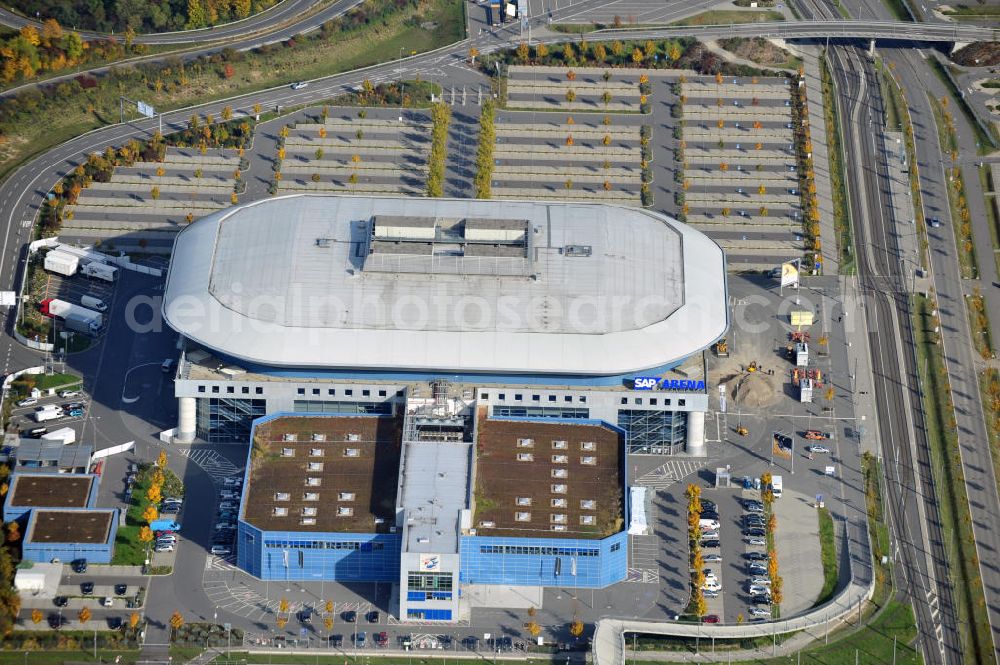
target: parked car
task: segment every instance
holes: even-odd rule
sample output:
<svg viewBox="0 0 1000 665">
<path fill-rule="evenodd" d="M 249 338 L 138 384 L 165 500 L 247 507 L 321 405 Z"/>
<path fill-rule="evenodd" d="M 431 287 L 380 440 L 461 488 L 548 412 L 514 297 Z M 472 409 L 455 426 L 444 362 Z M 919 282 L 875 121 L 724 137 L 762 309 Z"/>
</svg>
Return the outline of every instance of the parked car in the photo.
<svg viewBox="0 0 1000 665">
<path fill-rule="evenodd" d="M 108 597 L 104 597 L 102 601 L 102 605 L 105 607 L 113 607 L 113 598 L 109 596 Z"/>
<path fill-rule="evenodd" d="M 765 546 L 767 541 L 763 538 L 749 537 L 745 539 L 747 544 L 753 546 Z"/>
<path fill-rule="evenodd" d="M 748 566 L 748 573 L 752 575 L 767 575 L 768 571 L 766 566 L 760 563 L 749 563 Z"/>
<path fill-rule="evenodd" d="M 769 555 L 765 552 L 749 552 L 745 554 L 745 558 L 751 561 L 766 561 L 769 559 Z"/>
<path fill-rule="evenodd" d="M 63 404 L 63 410 L 83 409 L 85 406 L 85 404 L 81 402 L 68 402 Z"/>
<path fill-rule="evenodd" d="M 175 548 L 172 544 L 165 543 L 163 544 L 159 544 L 154 548 L 154 552 L 160 553 L 173 552 Z"/>
<path fill-rule="evenodd" d="M 720 518 L 718 513 L 714 512 L 710 512 L 702 511 L 701 515 L 701 519 L 712 520 L 719 521 Z"/>
<path fill-rule="evenodd" d="M 61 627 L 65 620 L 60 614 L 50 614 L 47 620 L 49 627 L 53 629 L 57 629 Z"/>
<path fill-rule="evenodd" d="M 78 409 L 72 409 L 66 412 L 68 417 L 83 417 L 84 413 L 83 409 L 76 408 Z"/>
<path fill-rule="evenodd" d="M 716 549 L 720 548 L 720 540 L 716 539 L 710 539 L 701 541 L 701 547 L 704 549 Z"/>
<path fill-rule="evenodd" d="M 22 432 L 22 434 L 32 438 L 39 438 L 48 432 L 48 428 L 43 426 L 41 427 L 36 427 Z"/>
<path fill-rule="evenodd" d="M 759 501 L 750 499 L 743 502 L 743 506 L 746 511 L 751 512 L 758 513 L 762 513 L 764 509 L 763 503 Z"/>
<path fill-rule="evenodd" d="M 357 613 L 351 609 L 350 611 L 346 611 L 342 613 L 343 620 L 347 623 L 356 623 L 357 619 Z"/>
<path fill-rule="evenodd" d="M 702 586 L 702 590 L 714 591 L 718 592 L 722 590 L 722 585 L 716 580 L 707 581 Z"/>
<path fill-rule="evenodd" d="M 708 554 L 703 556 L 703 561 L 707 563 L 713 563 L 722 561 L 722 556 L 719 554 Z"/>
<path fill-rule="evenodd" d="M 771 598 L 769 594 L 755 594 L 750 596 L 750 602 L 755 605 L 771 605 Z"/>
<path fill-rule="evenodd" d="M 702 593 L 705 598 L 718 598 L 720 594 L 716 591 L 703 590 Z"/>
<path fill-rule="evenodd" d="M 767 618 L 771 617 L 771 611 L 756 607 L 752 607 L 748 609 L 748 614 L 752 617 L 763 617 Z"/>
<path fill-rule="evenodd" d="M 770 596 L 770 588 L 766 586 L 760 585 L 750 585 L 748 589 L 751 596 L 755 596 L 762 595 Z"/>
<path fill-rule="evenodd" d="M 114 585 L 114 593 L 119 596 L 124 596 L 127 592 L 127 584 L 119 584 Z"/>
<path fill-rule="evenodd" d="M 329 643 L 331 647 L 336 648 L 340 648 L 343 643 L 343 636 L 340 634 L 334 634 L 330 636 Z"/>
<path fill-rule="evenodd" d="M 368 612 L 366 616 L 366 620 L 370 623 L 379 623 L 380 616 L 378 611 L 373 610 Z"/>
<path fill-rule="evenodd" d="M 716 520 L 711 520 L 701 519 L 699 522 L 699 526 L 702 531 L 712 531 L 720 529 L 720 523 Z"/>
<path fill-rule="evenodd" d="M 308 625 L 312 623 L 312 610 L 308 609 L 304 609 L 299 612 L 297 617 L 300 623 Z"/>
<path fill-rule="evenodd" d="M 830 449 L 828 447 L 821 445 L 810 445 L 806 447 L 806 451 L 810 453 L 821 454 L 830 453 Z"/>
<path fill-rule="evenodd" d="M 928 223 L 932 228 L 940 228 L 942 225 L 941 221 L 936 217 L 931 217 Z"/>
<path fill-rule="evenodd" d="M 810 440 L 822 440 L 831 438 L 831 433 L 818 430 L 809 429 L 805 431 L 803 435 L 805 439 Z"/>
<path fill-rule="evenodd" d="M 223 510 L 230 509 L 234 510 L 238 508 L 237 504 L 231 501 L 224 501 L 219 504 L 219 508 Z"/>
<path fill-rule="evenodd" d="M 297 90 L 302 89 L 308 86 L 308 82 L 304 81 L 300 81 L 295 83 L 291 85 L 292 90 Z"/>
<path fill-rule="evenodd" d="M 354 642 L 357 647 L 364 647 L 366 644 L 366 632 L 355 632 L 354 635 Z"/>
<path fill-rule="evenodd" d="M 94 582 L 85 582 L 81 584 L 81 593 L 84 595 L 92 595 L 94 590 Z"/>
<path fill-rule="evenodd" d="M 720 617 L 717 615 L 711 614 L 713 615 L 705 615 L 702 619 L 703 623 L 711 624 L 715 624 L 720 623 Z"/>
<path fill-rule="evenodd" d="M 749 581 L 752 587 L 771 587 L 771 580 L 767 577 L 752 577 Z"/>
<path fill-rule="evenodd" d="M 56 596 L 53 600 L 55 606 L 60 607 L 68 607 L 68 598 L 65 596 Z"/>
<path fill-rule="evenodd" d="M 107 617 L 107 625 L 110 630 L 121 630 L 123 623 L 121 617 Z"/>
<path fill-rule="evenodd" d="M 88 568 L 87 560 L 82 558 L 73 560 L 71 565 L 73 572 L 80 574 L 85 573 Z"/>
<path fill-rule="evenodd" d="M 230 548 L 223 545 L 212 545 L 210 552 L 212 555 L 221 556 L 229 555 L 233 552 Z"/>
<path fill-rule="evenodd" d="M 31 397 L 27 397 L 29 398 L 24 398 L 20 400 L 16 403 L 18 407 L 24 407 L 36 405 L 38 403 L 38 399 Z"/>
<path fill-rule="evenodd" d="M 384 631 L 375 634 L 375 640 L 378 647 L 384 648 L 388 647 L 389 640 L 388 633 Z"/>
<path fill-rule="evenodd" d="M 754 528 L 749 528 L 744 531 L 743 535 L 747 537 L 756 538 L 763 538 L 766 536 L 766 532 L 763 528 L 753 527 Z"/>
<path fill-rule="evenodd" d="M 81 392 L 78 390 L 63 390 L 58 392 L 58 396 L 64 399 L 76 397 L 80 396 Z"/>
<path fill-rule="evenodd" d="M 701 535 L 703 537 L 701 538 L 716 539 L 720 537 L 719 531 L 710 530 L 708 531 L 703 531 Z"/>
<path fill-rule="evenodd" d="M 710 500 L 704 499 L 700 499 L 701 508 L 703 513 L 707 511 L 709 512 L 713 512 L 717 511 L 717 507 L 716 503 Z"/>
</svg>

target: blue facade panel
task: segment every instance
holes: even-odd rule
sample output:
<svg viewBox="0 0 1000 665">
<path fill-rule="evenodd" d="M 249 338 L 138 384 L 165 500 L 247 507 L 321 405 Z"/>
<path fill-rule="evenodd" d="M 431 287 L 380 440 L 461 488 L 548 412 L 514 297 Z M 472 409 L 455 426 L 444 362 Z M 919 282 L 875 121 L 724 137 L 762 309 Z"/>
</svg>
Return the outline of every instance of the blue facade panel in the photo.
<svg viewBox="0 0 1000 665">
<path fill-rule="evenodd" d="M 111 564 L 115 539 L 119 521 L 119 514 L 117 510 L 109 510 L 112 516 L 108 540 L 103 543 L 55 543 L 51 542 L 39 543 L 26 539 L 23 545 L 22 552 L 23 559 L 41 563 L 49 562 L 56 558 L 63 562 L 69 562 L 76 559 L 86 559 L 89 563 L 102 564 Z M 29 515 L 26 533 L 30 537 L 32 530 L 35 514 L 33 510 Z"/>
<path fill-rule="evenodd" d="M 239 526 L 238 561 L 239 566 L 256 577 L 266 580 L 315 580 L 371 582 L 396 582 L 399 578 L 401 540 L 399 534 L 382 534 L 287 532 L 262 531 L 242 521 Z"/>
<path fill-rule="evenodd" d="M 623 531 L 601 540 L 550 538 L 485 537 L 477 536 L 461 537 L 460 542 L 461 560 L 460 581 L 469 584 L 487 584 L 560 587 L 601 588 L 625 579 L 627 572 L 627 532 Z"/>
</svg>

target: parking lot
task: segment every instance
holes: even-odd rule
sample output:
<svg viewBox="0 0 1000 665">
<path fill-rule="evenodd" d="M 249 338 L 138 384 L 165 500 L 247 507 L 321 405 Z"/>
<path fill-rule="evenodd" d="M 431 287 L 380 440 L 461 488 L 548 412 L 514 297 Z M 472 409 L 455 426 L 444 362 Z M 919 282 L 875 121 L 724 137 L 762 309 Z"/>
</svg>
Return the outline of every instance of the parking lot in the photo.
<svg viewBox="0 0 1000 665">
<path fill-rule="evenodd" d="M 429 113 L 423 111 L 378 108 L 328 107 L 329 116 L 317 122 L 299 123 L 289 129 L 278 157 L 281 175 L 277 190 L 281 193 L 317 192 L 425 195 L 431 124 Z"/>
<path fill-rule="evenodd" d="M 108 183 L 94 182 L 81 192 L 75 205 L 67 206 L 66 218 L 62 223 L 62 236 L 88 244 L 100 241 L 106 246 L 132 251 L 169 253 L 175 234 L 192 220 L 230 205 L 241 160 L 235 150 L 207 149 L 203 155 L 199 149 L 169 147 L 162 162 L 136 162 L 130 166 L 117 167 Z"/>
<path fill-rule="evenodd" d="M 802 194 L 802 165 L 795 143 L 800 121 L 795 115 L 788 80 L 776 78 L 688 76 L 681 84 L 684 125 L 683 136 L 685 214 L 688 222 L 714 239 L 726 250 L 731 270 L 761 270 L 802 255 L 806 248 L 803 231 Z"/>
</svg>

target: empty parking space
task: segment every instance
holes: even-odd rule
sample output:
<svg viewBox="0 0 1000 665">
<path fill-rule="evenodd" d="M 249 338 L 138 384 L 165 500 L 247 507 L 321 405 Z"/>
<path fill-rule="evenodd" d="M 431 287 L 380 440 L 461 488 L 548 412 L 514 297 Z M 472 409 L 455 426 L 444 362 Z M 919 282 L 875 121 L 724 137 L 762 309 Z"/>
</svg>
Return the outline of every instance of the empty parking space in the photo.
<svg viewBox="0 0 1000 665">
<path fill-rule="evenodd" d="M 728 252 L 731 267 L 743 270 L 763 269 L 802 255 L 807 247 L 803 232 L 802 191 L 803 158 L 796 144 L 797 121 L 788 80 L 773 78 L 734 78 L 691 76 L 680 82 L 683 109 L 684 211 L 687 221 L 715 239 Z"/>
<path fill-rule="evenodd" d="M 431 122 L 429 113 L 415 110 L 338 108 L 329 108 L 327 117 L 319 122 L 301 123 L 289 128 L 277 155 L 280 162 L 279 192 L 324 192 L 423 195 L 426 189 Z"/>
<path fill-rule="evenodd" d="M 233 204 L 233 198 L 241 159 L 235 150 L 185 148 L 169 147 L 162 162 L 135 162 L 130 166 L 116 168 L 109 182 L 94 182 L 81 192 L 75 204 L 67 207 L 62 227 L 64 236 L 88 242 L 101 241 L 122 249 L 142 249 L 147 252 L 168 251 L 175 233 L 195 219 Z"/>
</svg>

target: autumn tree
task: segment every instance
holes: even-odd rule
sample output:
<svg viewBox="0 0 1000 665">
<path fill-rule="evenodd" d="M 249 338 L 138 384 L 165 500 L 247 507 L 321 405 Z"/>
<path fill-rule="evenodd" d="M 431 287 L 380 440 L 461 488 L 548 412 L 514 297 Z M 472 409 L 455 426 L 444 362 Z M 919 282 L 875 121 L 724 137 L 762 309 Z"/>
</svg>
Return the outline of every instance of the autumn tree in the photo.
<svg viewBox="0 0 1000 665">
<path fill-rule="evenodd" d="M 7 524 L 6 528 L 7 532 L 6 539 L 8 543 L 13 543 L 19 541 L 21 537 L 19 523 L 15 521 L 12 521 Z"/>
<path fill-rule="evenodd" d="M 134 631 L 139 626 L 141 619 L 140 613 L 134 612 L 129 616 L 129 627 Z"/>
<path fill-rule="evenodd" d="M 34 624 L 37 624 L 41 622 L 44 616 L 41 610 L 37 609 L 32 609 L 31 615 L 31 619 Z"/>
<path fill-rule="evenodd" d="M 584 626 L 583 622 L 578 619 L 574 619 L 574 621 L 570 624 L 569 629 L 570 634 L 576 637 L 581 637 L 584 631 Z"/>
<path fill-rule="evenodd" d="M 157 519 L 159 515 L 157 509 L 153 504 L 148 504 L 144 510 L 142 516 L 143 520 L 147 522 L 147 523 L 151 523 Z"/>
<path fill-rule="evenodd" d="M 169 624 L 175 634 L 177 630 L 178 630 L 184 625 L 185 621 L 184 617 L 179 611 L 175 611 L 171 616 L 169 620 Z"/>
<path fill-rule="evenodd" d="M 527 623 L 525 627 L 528 632 L 533 638 L 537 638 L 541 632 L 541 628 L 537 622 L 533 621 Z"/>
<path fill-rule="evenodd" d="M 77 617 L 81 624 L 85 624 L 92 618 L 92 614 L 88 607 L 85 606 L 79 610 Z"/>
</svg>

